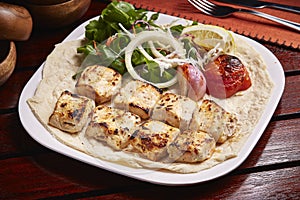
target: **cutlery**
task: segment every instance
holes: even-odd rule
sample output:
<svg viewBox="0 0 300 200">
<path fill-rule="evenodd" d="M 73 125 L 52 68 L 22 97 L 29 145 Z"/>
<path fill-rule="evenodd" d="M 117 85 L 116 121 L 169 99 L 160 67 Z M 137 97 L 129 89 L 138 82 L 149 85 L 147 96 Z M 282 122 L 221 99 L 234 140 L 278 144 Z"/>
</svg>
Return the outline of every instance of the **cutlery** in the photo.
<svg viewBox="0 0 300 200">
<path fill-rule="evenodd" d="M 289 27 L 298 31 L 300 31 L 300 24 L 295 22 L 290 21 L 280 18 L 271 15 L 256 11 L 240 8 L 235 8 L 227 6 L 223 6 L 217 5 L 207 0 L 188 0 L 194 7 L 206 14 L 209 15 L 216 17 L 226 17 L 236 12 L 242 12 L 255 15 L 271 20 Z"/>
<path fill-rule="evenodd" d="M 232 4 L 233 4 L 250 7 L 253 8 L 257 8 L 272 7 L 278 9 L 280 9 L 297 13 L 300 13 L 300 7 L 294 6 L 285 5 L 276 3 L 267 2 L 256 0 L 216 0 L 218 1 L 227 3 Z"/>
</svg>

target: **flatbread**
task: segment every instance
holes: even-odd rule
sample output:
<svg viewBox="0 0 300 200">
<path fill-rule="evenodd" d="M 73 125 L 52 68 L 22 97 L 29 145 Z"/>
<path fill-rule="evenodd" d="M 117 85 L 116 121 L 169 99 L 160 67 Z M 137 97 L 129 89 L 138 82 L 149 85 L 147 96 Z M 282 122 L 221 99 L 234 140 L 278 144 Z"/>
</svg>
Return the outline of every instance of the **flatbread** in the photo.
<svg viewBox="0 0 300 200">
<path fill-rule="evenodd" d="M 237 115 L 239 122 L 241 126 L 241 130 L 239 134 L 231 138 L 221 145 L 217 145 L 215 152 L 212 157 L 200 163 L 189 164 L 187 163 L 170 163 L 156 162 L 143 158 L 139 154 L 125 151 L 116 151 L 101 142 L 86 138 L 84 134 L 86 126 L 79 134 L 69 134 L 52 127 L 48 125 L 49 117 L 53 111 L 56 102 L 62 91 L 67 90 L 75 93 L 75 82 L 72 77 L 80 67 L 83 57 L 76 53 L 76 49 L 83 44 L 84 40 L 78 40 L 61 43 L 56 46 L 52 53 L 48 56 L 43 69 L 43 77 L 36 91 L 34 96 L 27 101 L 32 111 L 39 120 L 56 139 L 68 146 L 100 159 L 124 165 L 135 168 L 148 168 L 158 170 L 166 170 L 179 173 L 193 173 L 210 168 L 229 159 L 237 156 L 241 148 L 256 125 L 266 106 L 269 101 L 271 92 L 273 87 L 273 83 L 269 76 L 262 58 L 252 47 L 239 37 L 234 36 L 237 46 L 236 56 L 241 59 L 248 71 L 253 84 L 248 90 L 241 92 L 231 98 L 219 100 L 207 95 L 204 98 L 212 99 L 226 110 Z"/>
<path fill-rule="evenodd" d="M 37 88 L 34 96 L 27 101 L 30 107 L 35 115 L 38 119 L 53 136 L 59 141 L 71 147 L 81 151 L 85 152 L 86 150 L 84 146 L 80 140 L 77 134 L 70 134 L 59 130 L 55 128 L 48 125 L 49 118 L 53 111 L 57 100 L 63 91 L 67 89 L 71 92 L 75 93 L 75 85 L 76 81 L 72 79 L 72 77 L 80 66 L 81 63 L 84 58 L 77 54 L 77 47 L 83 44 L 83 40 L 77 40 L 58 44 L 53 51 L 47 58 L 44 66 L 42 75 L 42 79 Z"/>
</svg>

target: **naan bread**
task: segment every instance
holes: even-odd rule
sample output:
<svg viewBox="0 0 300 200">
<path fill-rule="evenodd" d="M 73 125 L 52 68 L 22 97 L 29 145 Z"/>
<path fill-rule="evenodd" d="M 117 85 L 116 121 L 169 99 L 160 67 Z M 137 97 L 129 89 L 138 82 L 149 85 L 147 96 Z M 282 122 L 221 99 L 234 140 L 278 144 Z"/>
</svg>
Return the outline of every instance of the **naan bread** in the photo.
<svg viewBox="0 0 300 200">
<path fill-rule="evenodd" d="M 47 125 L 49 117 L 53 111 L 56 101 L 62 91 L 67 90 L 75 93 L 75 82 L 72 78 L 79 68 L 83 58 L 76 53 L 76 48 L 83 45 L 81 40 L 66 42 L 57 45 L 53 51 L 48 57 L 43 69 L 43 77 L 33 97 L 27 100 L 32 111 L 39 120 L 55 138 L 64 144 L 98 158 L 136 168 L 146 168 L 168 170 L 180 173 L 194 173 L 214 166 L 238 155 L 239 151 L 256 125 L 269 100 L 273 84 L 267 72 L 266 67 L 260 55 L 244 41 L 239 37 L 235 37 L 237 50 L 235 55 L 241 59 L 249 72 L 252 81 L 252 85 L 249 89 L 238 94 L 230 98 L 220 100 L 207 95 L 204 98 L 213 100 L 223 107 L 227 112 L 235 113 L 238 118 L 241 128 L 239 133 L 222 144 L 218 144 L 214 153 L 210 158 L 202 162 L 194 164 L 182 163 L 171 163 L 157 162 L 146 159 L 138 154 L 126 151 L 117 151 L 104 144 L 92 139 L 87 139 L 84 134 L 86 127 L 82 131 L 75 135 L 69 134 Z"/>
</svg>

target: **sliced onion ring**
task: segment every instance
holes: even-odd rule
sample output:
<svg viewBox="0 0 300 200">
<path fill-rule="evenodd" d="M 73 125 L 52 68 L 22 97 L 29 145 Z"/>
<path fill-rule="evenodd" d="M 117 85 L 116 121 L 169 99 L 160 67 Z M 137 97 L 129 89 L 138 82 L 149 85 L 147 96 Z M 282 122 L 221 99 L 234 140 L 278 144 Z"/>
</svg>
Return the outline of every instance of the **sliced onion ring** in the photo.
<svg viewBox="0 0 300 200">
<path fill-rule="evenodd" d="M 125 64 L 128 71 L 131 76 L 135 79 L 150 83 L 151 84 L 159 88 L 165 88 L 169 87 L 173 85 L 177 82 L 177 76 L 166 82 L 162 83 L 153 83 L 146 80 L 139 76 L 133 68 L 131 60 L 134 49 L 146 42 L 151 41 L 158 41 L 169 45 L 174 48 L 174 51 L 177 52 L 178 56 L 183 57 L 184 57 L 185 53 L 185 51 L 181 43 L 176 40 L 171 34 L 161 31 L 144 31 L 139 33 L 131 40 L 131 41 L 127 46 L 125 50 Z"/>
</svg>

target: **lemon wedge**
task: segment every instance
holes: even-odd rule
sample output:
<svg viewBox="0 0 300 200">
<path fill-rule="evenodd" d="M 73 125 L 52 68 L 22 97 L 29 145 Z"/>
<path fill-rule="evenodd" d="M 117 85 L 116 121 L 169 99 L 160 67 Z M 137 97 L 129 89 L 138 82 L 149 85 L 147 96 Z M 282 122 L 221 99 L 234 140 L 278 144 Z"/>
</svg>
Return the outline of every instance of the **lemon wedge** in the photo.
<svg viewBox="0 0 300 200">
<path fill-rule="evenodd" d="M 184 28 L 182 32 L 183 35 L 192 36 L 195 43 L 209 50 L 214 48 L 215 46 L 219 44 L 219 48 L 222 48 L 225 53 L 229 53 L 234 51 L 235 49 L 235 44 L 234 39 L 230 31 L 227 30 L 221 27 L 216 26 L 212 25 L 198 24 L 199 25 L 195 25 Z"/>
</svg>

